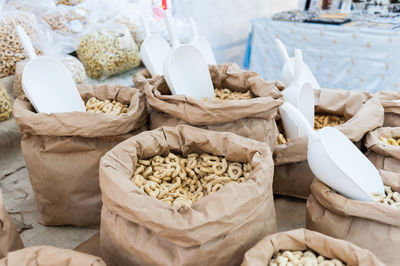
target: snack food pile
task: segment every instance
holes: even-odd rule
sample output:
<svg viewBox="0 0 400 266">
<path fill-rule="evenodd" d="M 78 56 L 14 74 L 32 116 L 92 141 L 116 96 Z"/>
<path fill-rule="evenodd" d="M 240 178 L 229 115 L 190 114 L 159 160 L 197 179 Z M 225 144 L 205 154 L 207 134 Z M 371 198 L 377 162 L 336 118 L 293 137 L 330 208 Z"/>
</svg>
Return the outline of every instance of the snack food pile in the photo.
<svg viewBox="0 0 400 266">
<path fill-rule="evenodd" d="M 172 206 L 181 207 L 191 207 L 196 201 L 205 196 L 220 189 L 226 184 L 232 182 L 243 183 L 248 176 L 251 170 L 249 163 L 232 162 L 228 162 L 224 157 L 207 154 L 198 154 L 192 153 L 184 157 L 170 152 L 167 157 L 163 157 L 158 155 L 148 159 L 139 160 L 131 180 L 139 187 L 143 189 L 148 195 L 156 198 Z"/>
<path fill-rule="evenodd" d="M 273 256 L 269 263 L 269 266 L 336 266 L 347 265 L 337 259 L 329 259 L 317 254 L 310 250 L 304 251 L 280 251 Z"/>
<path fill-rule="evenodd" d="M 48 24 L 52 30 L 63 33 L 71 33 L 75 34 L 79 32 L 83 26 L 88 23 L 88 18 L 86 13 L 84 10 L 75 8 L 77 9 L 69 9 L 67 10 L 61 9 L 57 12 L 54 12 L 43 15 L 42 17 Z"/>
<path fill-rule="evenodd" d="M 112 101 L 106 99 L 106 100 L 102 101 L 94 97 L 91 97 L 85 104 L 86 110 L 87 112 L 96 113 L 102 113 L 118 115 L 121 115 L 128 112 L 128 105 L 123 104 L 114 100 Z"/>
<path fill-rule="evenodd" d="M 346 122 L 345 118 L 341 116 L 326 114 L 315 114 L 314 123 L 314 129 L 320 129 L 327 126 L 331 126 L 332 127 L 340 125 Z"/>
<path fill-rule="evenodd" d="M 226 88 L 224 89 L 215 89 L 214 92 L 215 92 L 214 101 L 219 100 L 244 100 L 253 98 L 253 96 L 250 90 L 244 93 L 240 92 L 236 92 Z"/>
<path fill-rule="evenodd" d="M 390 138 L 380 137 L 380 140 L 386 144 L 396 146 L 400 146 L 400 139 L 397 139 L 397 140 L 393 138 Z"/>
<path fill-rule="evenodd" d="M 398 192 L 393 192 L 390 186 L 384 186 L 385 194 L 386 195 L 384 195 L 380 193 L 373 193 L 372 196 L 374 198 L 375 202 L 387 205 L 387 206 L 399 208 L 400 206 L 400 193 Z"/>
</svg>

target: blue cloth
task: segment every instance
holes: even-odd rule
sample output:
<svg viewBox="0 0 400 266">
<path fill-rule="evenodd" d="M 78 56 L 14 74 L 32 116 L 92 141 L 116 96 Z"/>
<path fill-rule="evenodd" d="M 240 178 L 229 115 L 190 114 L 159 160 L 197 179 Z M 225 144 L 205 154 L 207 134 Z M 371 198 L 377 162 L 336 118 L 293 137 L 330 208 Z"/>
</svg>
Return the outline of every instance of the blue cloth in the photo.
<svg viewBox="0 0 400 266">
<path fill-rule="evenodd" d="M 289 56 L 293 56 L 294 49 L 299 47 L 302 51 L 304 60 L 310 68 L 323 88 L 341 88 L 351 90 L 362 90 L 370 92 L 385 90 L 400 90 L 400 32 L 394 30 L 390 27 L 380 28 L 370 28 L 366 26 L 327 25 L 276 21 L 265 18 L 252 20 L 252 32 L 249 37 L 248 48 L 248 61 L 246 67 L 253 71 L 257 72 L 267 80 L 280 79 L 283 63 L 274 42 L 277 37 L 284 43 L 288 50 Z"/>
</svg>

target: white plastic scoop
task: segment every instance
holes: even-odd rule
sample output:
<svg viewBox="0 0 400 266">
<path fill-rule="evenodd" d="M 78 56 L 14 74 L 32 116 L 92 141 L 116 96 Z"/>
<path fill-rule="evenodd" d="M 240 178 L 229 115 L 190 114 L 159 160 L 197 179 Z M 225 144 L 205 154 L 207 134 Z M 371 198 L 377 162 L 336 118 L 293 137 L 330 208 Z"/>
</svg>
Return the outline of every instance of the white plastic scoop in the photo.
<svg viewBox="0 0 400 266">
<path fill-rule="evenodd" d="M 190 44 L 180 45 L 176 37 L 170 12 L 166 9 L 165 14 L 165 20 L 170 37 L 173 45 L 171 50 L 164 62 L 164 76 L 170 89 L 173 94 L 185 95 L 200 100 L 207 98 L 211 100 L 214 96 L 214 90 L 210 74 L 205 60 L 201 52 L 197 48 Z"/>
<path fill-rule="evenodd" d="M 311 127 L 314 123 L 314 118 L 315 112 L 314 108 L 315 104 L 314 90 L 309 82 L 301 83 L 300 77 L 302 73 L 302 56 L 300 50 L 296 49 L 295 52 L 295 80 L 286 88 L 281 92 L 284 96 L 285 101 L 293 105 L 304 115 L 308 122 Z M 286 133 L 287 137 L 294 139 L 302 136 L 306 136 L 306 133 L 300 130 L 300 129 L 285 113 L 281 113 L 282 122 Z"/>
<path fill-rule="evenodd" d="M 17 26 L 16 29 L 20 40 L 30 60 L 25 67 L 22 76 L 22 86 L 25 93 L 37 112 L 51 114 L 49 113 L 72 112 L 77 111 L 82 112 L 86 111 L 83 101 L 68 70 L 61 62 L 49 57 L 37 57 L 31 42 L 28 36 L 21 26 Z"/>
<path fill-rule="evenodd" d="M 286 87 L 287 86 L 288 86 L 294 81 L 295 77 L 294 68 L 295 70 L 295 59 L 294 57 L 290 58 L 289 57 L 286 49 L 282 42 L 278 39 L 275 39 L 275 41 L 276 45 L 284 63 L 284 65 L 282 71 L 281 78 Z M 302 63 L 302 68 L 303 70 L 301 75 L 299 78 L 302 84 L 303 83 L 309 82 L 314 90 L 316 89 L 320 89 L 320 86 L 318 82 L 313 74 L 307 64 L 305 64 L 303 60 Z M 299 50 L 301 55 L 301 50 Z"/>
<path fill-rule="evenodd" d="M 373 165 L 345 135 L 335 128 L 331 127 L 326 127 L 315 132 L 304 116 L 299 111 L 299 110 L 289 103 L 285 102 L 280 108 L 280 113 L 284 112 L 308 135 L 308 163 L 311 170 L 315 176 L 330 187 L 346 197 L 351 199 L 372 202 L 371 193 L 384 193 L 384 189 L 381 176 L 378 171 Z"/>
<path fill-rule="evenodd" d="M 214 53 L 210 44 L 203 36 L 199 36 L 197 26 L 193 18 L 194 17 L 189 18 L 192 31 L 193 37 L 190 43 L 200 50 L 204 57 L 207 63 L 208 64 L 212 65 L 216 65 L 217 64 L 216 59 Z"/>
<path fill-rule="evenodd" d="M 145 38 L 140 48 L 140 55 L 144 64 L 152 76 L 159 75 L 163 75 L 163 65 L 164 61 L 171 49 L 170 45 L 168 43 L 165 39 L 158 35 L 151 33 L 149 26 L 146 19 L 140 14 L 140 19 L 144 29 L 145 34 Z"/>
</svg>

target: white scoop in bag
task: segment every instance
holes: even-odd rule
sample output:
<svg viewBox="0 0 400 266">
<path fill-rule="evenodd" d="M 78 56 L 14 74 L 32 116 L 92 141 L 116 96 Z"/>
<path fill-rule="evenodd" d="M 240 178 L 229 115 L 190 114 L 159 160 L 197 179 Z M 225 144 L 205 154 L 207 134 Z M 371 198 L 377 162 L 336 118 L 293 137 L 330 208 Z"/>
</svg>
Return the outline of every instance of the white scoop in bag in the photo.
<svg viewBox="0 0 400 266">
<path fill-rule="evenodd" d="M 285 101 L 295 106 L 306 118 L 310 126 L 313 126 L 314 122 L 315 109 L 314 107 L 315 103 L 314 90 L 309 82 L 301 83 L 300 78 L 303 70 L 302 65 L 302 56 L 300 50 L 296 49 L 295 52 L 295 80 L 286 88 L 282 91 Z M 287 137 L 294 139 L 299 137 L 306 136 L 306 133 L 301 131 L 301 128 L 296 125 L 285 113 L 281 113 L 282 122 L 286 133 Z"/>
<path fill-rule="evenodd" d="M 289 86 L 295 79 L 295 75 L 294 71 L 295 67 L 295 57 L 289 58 L 286 48 L 283 44 L 279 39 L 275 39 L 275 41 L 278 51 L 280 54 L 282 58 L 284 65 L 282 69 L 281 79 L 285 85 L 285 86 Z M 304 83 L 309 82 L 314 90 L 316 89 L 320 89 L 320 86 L 318 82 L 308 66 L 303 60 L 302 63 L 302 75 L 299 77 L 301 82 Z M 300 49 L 300 53 L 301 55 L 301 51 Z"/>
<path fill-rule="evenodd" d="M 212 100 L 214 96 L 214 90 L 207 64 L 201 52 L 197 48 L 190 44 L 180 45 L 179 41 L 177 40 L 172 19 L 171 13 L 167 9 L 165 12 L 165 20 L 172 44 L 172 48 L 169 54 L 164 61 L 164 67 L 163 67 L 165 79 L 172 93 L 179 95 L 184 95 L 195 98 L 202 101 L 205 98 Z"/>
<path fill-rule="evenodd" d="M 24 68 L 22 76 L 22 86 L 25 93 L 37 112 L 50 114 L 51 113 L 72 112 L 77 111 L 82 112 L 86 111 L 84 104 L 70 73 L 66 67 L 62 63 L 55 59 L 48 57 L 37 57 L 31 42 L 28 36 L 22 27 L 18 26 L 16 28 L 18 36 L 24 48 L 25 53 L 27 53 L 30 60 Z"/>
<path fill-rule="evenodd" d="M 158 35 L 151 33 L 149 26 L 146 19 L 140 14 L 140 18 L 145 34 L 145 38 L 140 48 L 140 55 L 144 64 L 152 76 L 159 75 L 163 75 L 163 65 L 164 61 L 171 49 L 170 45 L 168 43 L 165 39 Z"/>
<path fill-rule="evenodd" d="M 380 193 L 384 194 L 384 188 L 381 176 L 378 171 L 373 165 L 349 139 L 345 135 L 335 128 L 331 127 L 326 127 L 315 132 L 309 124 L 305 117 L 301 114 L 299 110 L 289 103 L 285 102 L 280 108 L 280 113 L 285 113 L 307 134 L 308 140 L 308 150 L 307 157 L 309 166 L 314 175 L 324 183 L 341 194 L 350 199 L 373 202 L 372 193 Z"/>
</svg>

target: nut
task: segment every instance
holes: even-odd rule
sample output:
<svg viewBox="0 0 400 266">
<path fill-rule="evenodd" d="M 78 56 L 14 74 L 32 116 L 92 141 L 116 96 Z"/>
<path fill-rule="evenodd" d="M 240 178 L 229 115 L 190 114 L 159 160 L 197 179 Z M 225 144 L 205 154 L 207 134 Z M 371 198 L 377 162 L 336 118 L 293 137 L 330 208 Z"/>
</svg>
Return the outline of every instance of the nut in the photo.
<svg viewBox="0 0 400 266">
<path fill-rule="evenodd" d="M 297 266 L 311 266 L 315 265 L 334 266 L 342 266 L 346 264 L 337 259 L 328 259 L 321 255 L 316 254 L 310 250 L 304 251 L 280 251 L 274 255 L 271 259 L 269 263 L 270 266 L 290 266 L 288 265 Z"/>
<path fill-rule="evenodd" d="M 344 117 L 335 115 L 325 114 L 315 114 L 314 121 L 314 128 L 315 130 L 320 129 L 327 126 L 331 126 L 332 127 L 340 125 L 345 123 L 346 121 Z"/>
<path fill-rule="evenodd" d="M 128 112 L 128 105 L 122 104 L 114 100 L 113 101 L 107 100 L 102 101 L 94 97 L 91 97 L 85 104 L 86 110 L 87 112 L 96 113 L 104 113 L 108 114 L 121 115 Z"/>
</svg>

